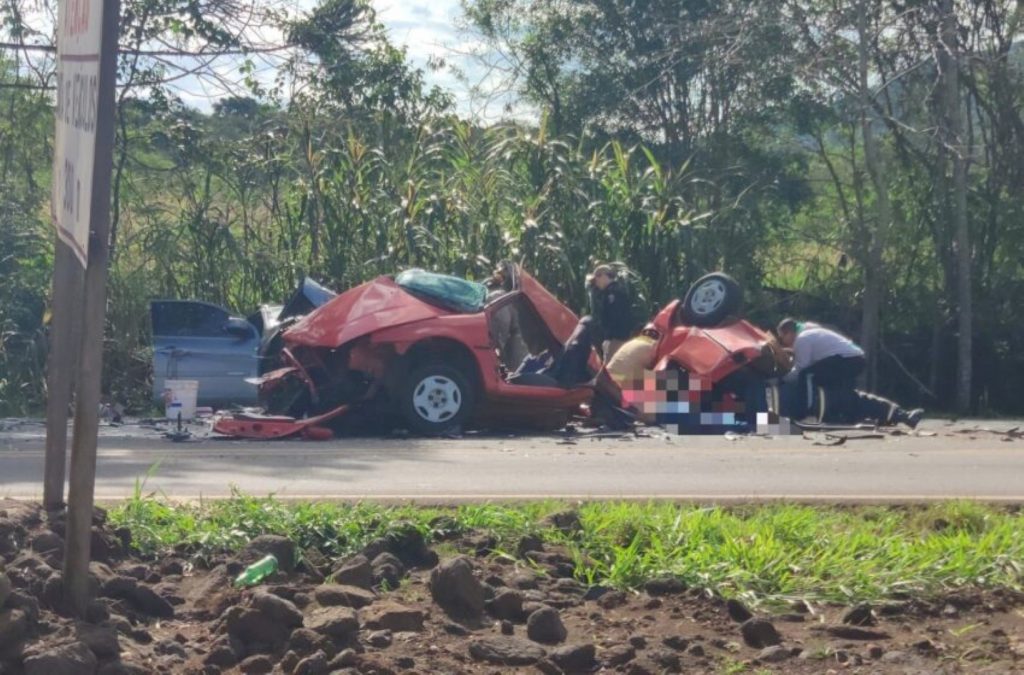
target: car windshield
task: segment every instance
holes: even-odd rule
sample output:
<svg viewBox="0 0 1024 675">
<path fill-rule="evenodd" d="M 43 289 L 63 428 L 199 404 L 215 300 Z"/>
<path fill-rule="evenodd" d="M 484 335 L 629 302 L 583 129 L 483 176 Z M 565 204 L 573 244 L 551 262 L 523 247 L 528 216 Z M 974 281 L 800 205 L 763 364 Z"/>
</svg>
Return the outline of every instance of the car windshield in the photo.
<svg viewBox="0 0 1024 675">
<path fill-rule="evenodd" d="M 396 283 L 405 290 L 429 302 L 457 312 L 472 313 L 482 311 L 486 300 L 487 290 L 483 284 L 448 275 L 440 274 L 414 268 L 400 273 L 396 278 Z"/>
</svg>

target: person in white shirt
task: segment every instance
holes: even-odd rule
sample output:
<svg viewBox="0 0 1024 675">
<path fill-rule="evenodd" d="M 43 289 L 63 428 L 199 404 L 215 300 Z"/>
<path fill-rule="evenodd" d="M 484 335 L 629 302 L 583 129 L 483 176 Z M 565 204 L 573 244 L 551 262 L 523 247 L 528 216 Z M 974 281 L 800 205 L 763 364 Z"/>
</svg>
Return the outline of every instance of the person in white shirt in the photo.
<svg viewBox="0 0 1024 675">
<path fill-rule="evenodd" d="M 802 411 L 811 405 L 813 387 L 821 386 L 825 391 L 824 421 L 853 422 L 870 419 L 882 424 L 904 423 L 913 428 L 917 426 L 923 416 L 923 410 L 917 409 L 908 411 L 891 401 L 856 389 L 856 378 L 865 370 L 866 362 L 863 349 L 846 336 L 814 323 L 787 318 L 778 325 L 777 332 L 782 345 L 794 352 L 794 367 L 783 379 L 787 382 L 799 382 L 797 399 L 802 400 Z"/>
</svg>

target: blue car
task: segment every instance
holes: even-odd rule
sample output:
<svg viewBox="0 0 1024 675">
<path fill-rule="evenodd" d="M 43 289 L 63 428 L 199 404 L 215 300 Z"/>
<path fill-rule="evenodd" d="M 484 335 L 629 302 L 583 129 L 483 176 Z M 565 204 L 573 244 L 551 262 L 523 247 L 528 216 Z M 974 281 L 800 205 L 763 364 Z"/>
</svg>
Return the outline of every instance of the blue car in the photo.
<svg viewBox="0 0 1024 675">
<path fill-rule="evenodd" d="M 199 300 L 155 300 L 150 302 L 153 342 L 153 399 L 162 403 L 166 379 L 195 380 L 199 382 L 197 403 L 202 406 L 253 405 L 257 403 L 257 389 L 251 380 L 276 366 L 281 347 L 280 332 L 294 321 L 333 298 L 335 294 L 307 277 L 285 305 L 265 305 L 247 318 L 235 316 L 223 307 Z"/>
</svg>

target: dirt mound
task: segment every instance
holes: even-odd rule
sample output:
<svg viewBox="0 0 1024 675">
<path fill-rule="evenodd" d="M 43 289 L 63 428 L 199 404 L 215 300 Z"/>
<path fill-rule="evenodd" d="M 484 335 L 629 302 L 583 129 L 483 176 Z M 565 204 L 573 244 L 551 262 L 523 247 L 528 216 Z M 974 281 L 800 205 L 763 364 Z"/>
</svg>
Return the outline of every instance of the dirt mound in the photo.
<svg viewBox="0 0 1024 675">
<path fill-rule="evenodd" d="M 410 532 L 374 541 L 358 555 L 339 560 L 300 551 L 281 537 L 261 537 L 240 553 L 207 559 L 202 567 L 177 554 L 147 558 L 132 554 L 129 532 L 111 530 L 101 509 L 94 516 L 95 561 L 91 566 L 95 595 L 84 620 L 70 616 L 60 608 L 63 518 L 29 504 L 0 501 L 0 673 L 8 674 L 277 673 L 303 675 L 362 673 L 622 672 L 626 673 L 717 672 L 741 668 L 790 673 L 818 673 L 841 667 L 874 672 L 1014 672 L 1024 668 L 1022 595 L 1009 591 L 985 593 L 959 592 L 930 602 L 911 597 L 901 601 L 848 607 L 799 603 L 772 611 L 718 598 L 669 579 L 657 579 L 640 593 L 584 586 L 571 577 L 569 554 L 534 539 L 517 548 L 521 558 L 493 554 L 480 532 L 445 542 L 444 551 L 464 553 L 441 561 L 422 538 Z M 270 551 L 286 559 L 290 570 L 277 572 L 257 589 L 233 590 L 231 580 L 249 561 Z"/>
</svg>

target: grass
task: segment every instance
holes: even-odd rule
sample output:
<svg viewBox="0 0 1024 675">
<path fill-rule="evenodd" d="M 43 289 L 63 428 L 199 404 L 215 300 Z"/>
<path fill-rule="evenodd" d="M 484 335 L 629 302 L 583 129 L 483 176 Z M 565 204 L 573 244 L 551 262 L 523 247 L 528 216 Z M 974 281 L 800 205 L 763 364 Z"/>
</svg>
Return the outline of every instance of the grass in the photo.
<svg viewBox="0 0 1024 675">
<path fill-rule="evenodd" d="M 312 547 L 329 556 L 340 557 L 352 553 L 376 537 L 413 527 L 434 541 L 472 532 L 492 533 L 501 551 L 512 552 L 519 537 L 531 533 L 567 547 L 577 561 L 577 575 L 582 581 L 632 589 L 655 577 L 675 576 L 690 586 L 704 587 L 754 604 L 800 598 L 812 601 L 859 602 L 913 595 L 930 596 L 958 588 L 1021 587 L 1024 580 L 1024 515 L 967 501 L 912 508 L 826 508 L 783 504 L 732 508 L 705 508 L 678 504 L 596 502 L 578 506 L 583 531 L 570 536 L 542 524 L 543 516 L 568 507 L 555 501 L 510 506 L 485 504 L 446 509 L 369 504 L 293 503 L 235 493 L 232 498 L 191 505 L 173 505 L 143 492 L 141 483 L 134 497 L 111 510 L 113 524 L 131 528 L 137 548 L 148 555 L 175 548 L 199 558 L 240 548 L 256 535 L 270 533 L 286 535 L 304 549 Z M 451 543 L 440 543 L 443 552 L 453 552 Z"/>
</svg>

